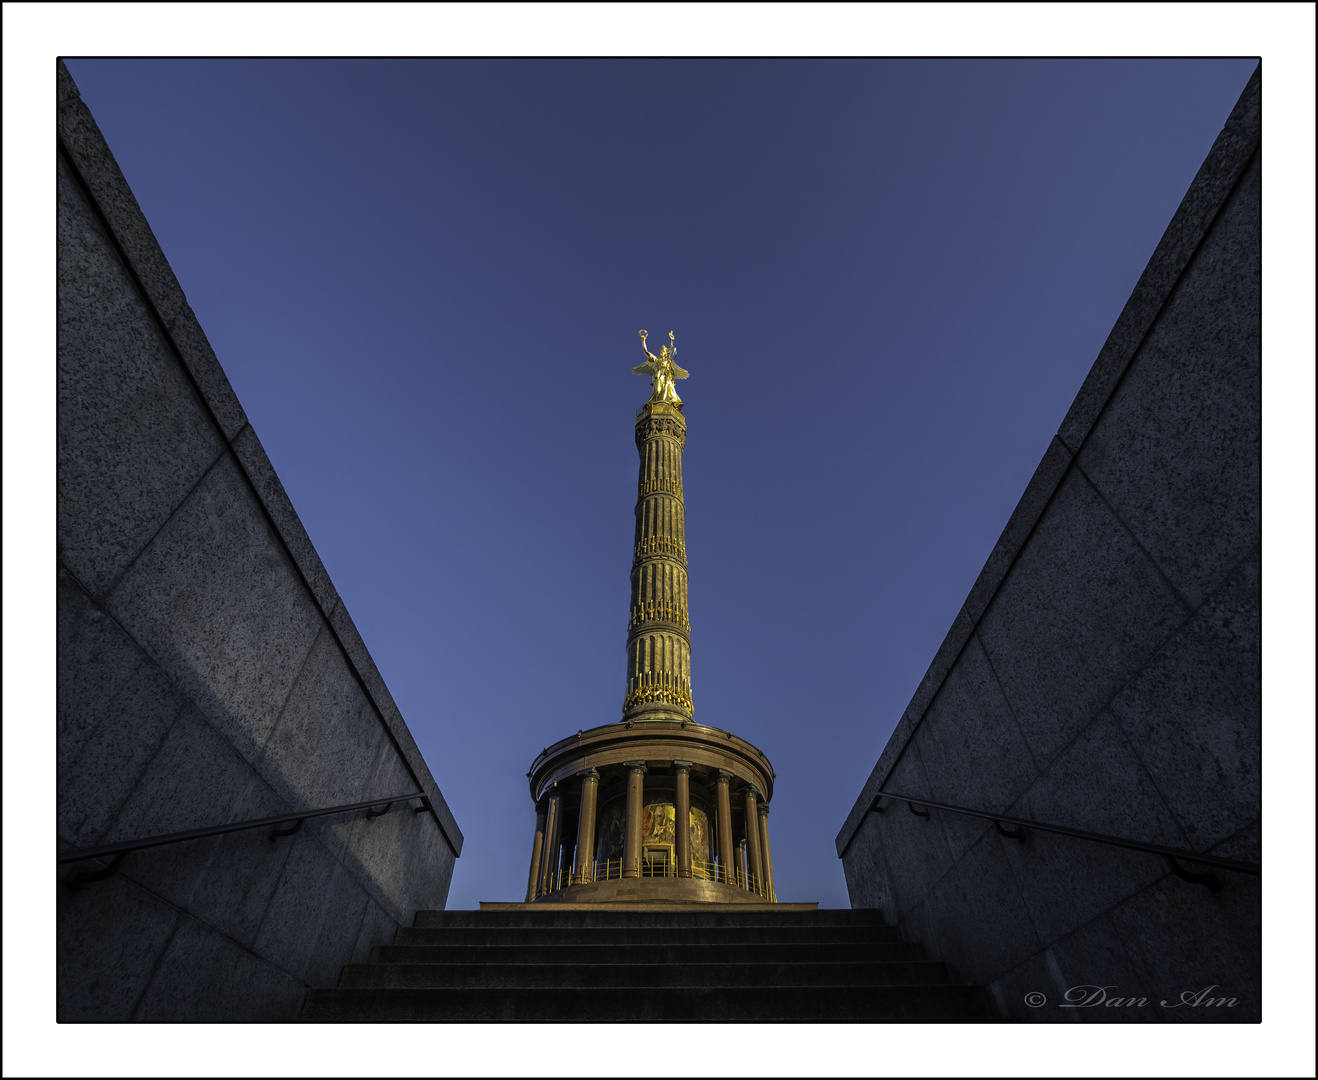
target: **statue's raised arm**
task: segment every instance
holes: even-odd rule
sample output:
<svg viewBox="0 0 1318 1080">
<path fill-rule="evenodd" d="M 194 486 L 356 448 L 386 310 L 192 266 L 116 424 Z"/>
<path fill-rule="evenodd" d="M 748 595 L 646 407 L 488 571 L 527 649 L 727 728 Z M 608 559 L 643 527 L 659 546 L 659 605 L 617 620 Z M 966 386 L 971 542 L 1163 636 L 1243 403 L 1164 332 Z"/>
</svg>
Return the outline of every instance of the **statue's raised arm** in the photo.
<svg viewBox="0 0 1318 1080">
<path fill-rule="evenodd" d="M 646 354 L 650 362 L 655 363 L 660 363 L 659 358 L 649 352 L 646 342 L 648 334 L 647 330 L 641 329 L 639 333 L 643 350 Z"/>
<path fill-rule="evenodd" d="M 676 393 L 673 383 L 674 378 L 687 378 L 689 373 L 678 367 L 673 361 L 676 352 L 674 336 L 670 331 L 670 345 L 663 346 L 659 357 L 652 354 L 646 345 L 647 331 L 641 330 L 639 334 L 647 359 L 645 363 L 638 365 L 632 369 L 633 374 L 652 376 L 652 394 L 647 404 L 661 402 L 682 405 L 681 400 Z"/>
</svg>

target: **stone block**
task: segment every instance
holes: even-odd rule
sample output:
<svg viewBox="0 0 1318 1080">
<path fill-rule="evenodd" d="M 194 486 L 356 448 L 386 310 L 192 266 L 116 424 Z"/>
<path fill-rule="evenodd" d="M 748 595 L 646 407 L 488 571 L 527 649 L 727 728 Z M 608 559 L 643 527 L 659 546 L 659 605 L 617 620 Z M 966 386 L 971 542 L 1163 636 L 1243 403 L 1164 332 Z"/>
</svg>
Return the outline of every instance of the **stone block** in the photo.
<svg viewBox="0 0 1318 1080">
<path fill-rule="evenodd" d="M 233 441 L 234 453 L 259 496 L 323 612 L 327 615 L 339 604 L 339 597 L 286 492 L 253 429 L 246 425 Z"/>
<path fill-rule="evenodd" d="M 430 796 L 434 817 L 456 856 L 461 854 L 463 837 L 416 744 L 342 601 L 330 616 L 331 624 L 391 735 L 411 775 L 419 784 L 419 789 Z"/>
<path fill-rule="evenodd" d="M 1087 439 L 1078 461 L 1086 474 L 1193 610 L 1259 542 L 1261 529 L 1260 177 L 1257 158 L 1227 203 Z"/>
<path fill-rule="evenodd" d="M 80 97 L 80 92 L 66 66 L 62 60 L 57 60 L 57 103 Z"/>
<path fill-rule="evenodd" d="M 1180 204 L 1059 429 L 1059 438 L 1074 452 L 1078 452 L 1136 352 L 1210 226 L 1258 147 L 1260 86 L 1256 70 Z"/>
<path fill-rule="evenodd" d="M 1044 954 L 1046 965 L 1052 971 L 1054 987 L 1048 994 L 1048 1004 L 1037 1011 L 1040 1019 L 1061 1019 L 1086 1022 L 1146 1023 L 1162 1021 L 1158 1004 L 1142 992 L 1138 975 L 1115 927 L 1110 913 L 1105 913 L 1052 945 Z M 1026 1018 L 1023 1010 L 1015 1014 Z"/>
<path fill-rule="evenodd" d="M 885 920 L 894 925 L 898 922 L 897 906 L 891 889 L 891 875 L 884 852 L 881 822 L 878 815 L 870 814 L 861 824 L 852 842 L 843 866 L 852 908 L 873 909 L 881 911 Z"/>
<path fill-rule="evenodd" d="M 349 960 L 358 935 L 367 900 L 366 894 L 313 836 L 298 837 L 284 863 L 279 882 L 265 910 L 252 950 L 309 985 L 330 986 L 337 980 L 338 969 Z"/>
<path fill-rule="evenodd" d="M 115 622 L 89 598 L 74 578 L 61 567 L 57 575 L 57 782 L 60 793 L 57 816 L 59 838 L 66 847 L 92 847 L 102 838 L 177 718 L 190 711 L 189 704 Z"/>
<path fill-rule="evenodd" d="M 134 1013 L 133 1019 L 146 1022 L 236 1023 L 287 1022 L 297 1019 L 307 987 L 295 978 L 194 919 L 184 917 L 160 961 L 148 987 Z"/>
<path fill-rule="evenodd" d="M 106 842 L 134 839 L 281 814 L 288 809 L 259 778 L 222 736 L 202 720 L 186 716 L 174 726 L 106 837 Z M 137 851 L 128 856 L 120 873 L 250 947 L 288 855 L 288 841 L 270 842 L 268 830 L 251 830 Z"/>
<path fill-rule="evenodd" d="M 1015 966 L 1044 946 L 995 834 L 987 834 L 962 856 L 952 871 L 944 875 L 923 896 L 924 937 L 911 937 L 924 943 L 933 958 L 950 963 L 963 978 L 982 985 Z"/>
<path fill-rule="evenodd" d="M 107 597 L 106 606 L 160 666 L 249 761 L 256 761 L 322 624 L 319 611 L 259 509 L 234 460 L 226 454 L 196 488 Z"/>
<path fill-rule="evenodd" d="M 58 976 L 56 982 L 56 1018 L 58 1022 L 121 1022 L 129 1020 L 181 917 L 176 908 L 118 875 L 75 890 L 62 883 L 56 887 L 56 900 Z"/>
<path fill-rule="evenodd" d="M 973 636 L 939 689 L 915 736 L 934 800 L 983 811 L 1004 812 L 1038 776 L 1029 749 L 978 640 Z M 953 857 L 957 857 L 993 827 L 991 821 L 934 810 L 946 828 Z"/>
<path fill-rule="evenodd" d="M 424 879 L 432 870 L 432 851 L 425 841 L 438 832 L 429 814 L 415 814 L 411 805 L 396 806 L 388 813 L 371 820 L 337 825 L 340 830 L 352 829 L 354 834 L 344 861 L 348 869 L 361 880 L 377 903 L 397 921 L 409 923 L 416 909 L 431 906 L 423 901 L 429 898 Z M 422 894 L 423 902 L 418 902 L 417 892 Z M 440 848 L 446 846 L 440 835 Z"/>
<path fill-rule="evenodd" d="M 226 438 L 232 442 L 247 425 L 247 417 L 191 308 L 185 301 L 180 311 L 166 329 L 175 351 Z"/>
<path fill-rule="evenodd" d="M 1054 436 L 969 593 L 963 609 L 973 625 L 977 624 L 1051 500 L 1072 462 L 1072 456 L 1063 443 Z"/>
<path fill-rule="evenodd" d="M 1009 811 L 1013 816 L 1172 847 L 1185 847 L 1185 841 L 1153 784 L 1147 778 L 1112 716 L 1104 711 L 1059 757 Z M 1002 843 L 1032 919 L 1044 942 L 1052 942 L 1166 874 L 1166 863 L 1159 856 L 1030 829 L 1024 842 L 1002 838 Z"/>
<path fill-rule="evenodd" d="M 1169 1001 L 1169 1008 L 1159 1011 L 1169 1021 L 1216 1021 L 1257 1022 L 1261 1017 L 1261 936 L 1258 880 L 1232 874 L 1223 891 L 1214 895 L 1205 887 L 1184 882 L 1169 874 L 1112 910 L 1112 933 L 1119 936 L 1132 960 L 1133 977 L 1150 999 Z M 1180 1004 L 1183 992 L 1193 995 L 1210 988 L 1212 998 L 1233 997 L 1238 1001 L 1234 1007 Z M 1243 923 L 1235 915 L 1243 907 L 1249 914 Z M 1245 902 L 1231 908 L 1231 896 Z"/>
<path fill-rule="evenodd" d="M 947 675 L 952 669 L 974 630 L 974 624 L 963 607 L 957 615 L 907 708 L 906 712 L 916 724 L 920 722 L 929 704 L 937 693 Z"/>
<path fill-rule="evenodd" d="M 912 813 L 906 803 L 885 799 L 883 812 L 875 815 L 892 880 L 891 890 L 898 914 L 902 916 L 921 900 L 932 885 L 952 867 L 953 860 L 938 812 L 930 810 L 928 819 Z M 917 798 L 932 798 L 916 746 L 909 742 L 905 752 L 890 773 L 884 788 Z"/>
<path fill-rule="evenodd" d="M 318 635 L 263 750 L 259 769 L 270 785 L 294 807 L 316 809 L 360 801 L 375 796 L 399 793 L 373 790 L 372 783 L 382 755 L 393 749 L 383 726 L 344 657 L 333 635 L 326 628 Z"/>
<path fill-rule="evenodd" d="M 57 104 L 56 121 L 59 144 L 107 225 L 145 299 L 158 317 L 161 328 L 171 325 L 186 307 L 186 297 L 91 114 L 81 99 L 73 98 Z"/>
<path fill-rule="evenodd" d="M 1261 795 L 1261 565 L 1257 553 L 1244 561 L 1229 581 L 1213 595 L 1112 703 L 1112 711 L 1194 850 L 1202 851 L 1259 816 Z"/>
<path fill-rule="evenodd" d="M 317 937 L 312 944 L 307 961 L 305 980 L 310 986 L 331 987 L 336 985 L 345 965 L 352 962 L 361 933 L 369 899 L 358 883 L 340 866 L 331 888 L 331 896 Z"/>
<path fill-rule="evenodd" d="M 59 211 L 57 404 L 60 424 L 57 459 L 57 527 L 62 560 L 93 595 L 99 597 L 112 585 L 218 458 L 224 445 L 174 356 L 167 340 L 63 162 L 57 171 Z"/>
<path fill-rule="evenodd" d="M 911 716 L 908 708 L 898 722 L 880 753 L 877 761 L 835 840 L 835 845 L 839 858 L 843 856 L 856 830 L 865 819 L 876 793 L 882 787 L 893 764 L 899 757 L 918 721 Z"/>
<path fill-rule="evenodd" d="M 374 948 L 392 944 L 399 924 L 372 900 L 367 900 L 357 938 L 353 947 L 351 963 L 366 963 L 371 959 Z M 337 972 L 334 981 L 326 985 L 334 986 L 339 984 Z"/>
<path fill-rule="evenodd" d="M 1048 951 L 1044 950 L 1031 956 L 987 984 L 990 995 L 1003 1017 L 1032 1022 L 1064 1022 L 1077 1020 L 1073 1012 L 1059 1007 L 1066 987 L 1065 981 L 1059 982 L 1054 973 L 1056 965 L 1048 963 Z"/>
<path fill-rule="evenodd" d="M 457 857 L 453 852 L 442 832 L 432 827 L 433 822 L 428 822 L 429 815 L 417 815 L 417 821 L 424 826 L 415 833 L 417 838 L 413 850 L 418 870 L 410 877 L 408 894 L 412 910 L 438 910 L 445 906 Z"/>
<path fill-rule="evenodd" d="M 1044 768 L 1108 702 L 1178 627 L 1187 614 L 1173 590 L 1084 478 L 1073 469 L 1059 488 L 1052 503 L 979 624 L 978 635 L 1038 765 Z"/>
</svg>

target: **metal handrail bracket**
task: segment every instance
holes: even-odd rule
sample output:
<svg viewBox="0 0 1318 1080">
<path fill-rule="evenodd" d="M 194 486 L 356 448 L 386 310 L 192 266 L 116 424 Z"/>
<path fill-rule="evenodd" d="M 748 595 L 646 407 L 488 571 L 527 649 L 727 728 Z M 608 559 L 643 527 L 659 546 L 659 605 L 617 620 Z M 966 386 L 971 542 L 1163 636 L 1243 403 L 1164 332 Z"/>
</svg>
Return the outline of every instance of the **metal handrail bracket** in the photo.
<svg viewBox="0 0 1318 1080">
<path fill-rule="evenodd" d="M 272 827 L 271 840 L 297 833 L 306 820 L 367 809 L 367 819 L 383 815 L 395 803 L 420 799 L 422 804 L 417 813 L 430 809 L 430 800 L 422 791 L 407 794 L 314 810 L 304 811 L 115 843 L 92 848 L 74 850 L 58 856 L 56 864 L 60 865 L 114 856 L 109 865 L 99 870 L 81 872 L 69 883 L 74 886 L 111 877 L 118 870 L 125 856 L 133 851 L 265 827 Z M 277 828 L 292 822 L 292 828 Z M 372 809 L 383 805 L 385 809 L 378 811 Z"/>
<path fill-rule="evenodd" d="M 1180 866 L 1180 860 L 1257 876 L 1261 876 L 1261 866 L 1224 858 L 1063 826 L 1055 825 L 926 800 L 880 790 L 870 805 L 870 812 L 882 813 L 887 809 L 879 804 L 885 799 L 906 803 L 911 812 L 928 819 L 928 809 L 921 813 L 915 810 L 916 805 L 993 821 L 999 834 L 1018 841 L 1026 840 L 1025 830 L 1035 830 L 1163 856 L 1176 876 L 1188 882 L 1205 885 L 1214 893 L 1223 887 L 1213 873 L 1195 874 Z M 1007 830 L 1006 825 L 1015 826 L 1015 830 Z"/>
</svg>

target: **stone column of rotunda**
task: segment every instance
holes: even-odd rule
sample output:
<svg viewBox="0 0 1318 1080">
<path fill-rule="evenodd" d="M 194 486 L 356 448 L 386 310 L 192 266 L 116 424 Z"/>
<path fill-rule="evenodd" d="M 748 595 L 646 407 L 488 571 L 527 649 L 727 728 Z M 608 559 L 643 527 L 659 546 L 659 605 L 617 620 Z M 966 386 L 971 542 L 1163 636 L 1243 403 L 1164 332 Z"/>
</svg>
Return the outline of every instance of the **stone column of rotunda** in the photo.
<svg viewBox="0 0 1318 1080">
<path fill-rule="evenodd" d="M 595 848 L 596 814 L 599 777 L 598 771 L 592 768 L 578 773 L 581 784 L 581 798 L 578 820 L 577 847 L 577 861 L 573 876 L 574 883 L 586 883 L 590 881 L 593 855 Z"/>
<path fill-rule="evenodd" d="M 539 895 L 544 895 L 554 890 L 554 879 L 559 856 L 558 851 L 561 833 L 561 815 L 562 793 L 558 784 L 553 784 L 547 794 L 546 807 L 545 841 L 542 855 L 538 885 Z"/>
<path fill-rule="evenodd" d="M 757 808 L 759 816 L 759 834 L 765 878 L 767 889 L 765 896 L 772 901 L 776 901 L 776 890 L 774 884 L 771 854 L 768 830 L 769 803 L 760 802 Z"/>
<path fill-rule="evenodd" d="M 690 653 L 682 469 L 682 457 L 687 425 L 678 405 L 654 401 L 644 404 L 636 420 L 635 437 L 640 459 L 629 626 L 627 691 L 623 706 L 623 721 L 669 720 L 690 721 L 693 710 L 690 679 Z"/>
<path fill-rule="evenodd" d="M 537 806 L 536 824 L 526 898 L 528 903 L 534 900 L 539 893 L 539 873 L 543 856 L 545 837 L 547 810 L 546 800 L 542 800 Z"/>
<path fill-rule="evenodd" d="M 757 804 L 759 796 L 758 789 L 753 785 L 747 785 L 743 793 L 744 797 L 746 844 L 746 848 L 749 865 L 749 877 L 746 887 L 762 895 L 767 895 L 758 830 L 758 821 Z"/>
</svg>

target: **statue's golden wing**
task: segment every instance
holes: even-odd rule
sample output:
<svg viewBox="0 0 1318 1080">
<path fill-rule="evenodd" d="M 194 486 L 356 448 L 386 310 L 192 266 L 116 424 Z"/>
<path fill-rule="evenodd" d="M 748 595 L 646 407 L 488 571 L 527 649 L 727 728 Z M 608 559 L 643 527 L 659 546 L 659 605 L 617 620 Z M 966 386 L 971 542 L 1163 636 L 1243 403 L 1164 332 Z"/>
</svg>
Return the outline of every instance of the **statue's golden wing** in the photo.
<svg viewBox="0 0 1318 1080">
<path fill-rule="evenodd" d="M 637 366 L 632 369 L 632 374 L 653 376 L 659 368 L 653 361 L 648 361 Z"/>
<path fill-rule="evenodd" d="M 684 379 L 689 377 L 689 372 L 678 366 L 675 362 L 671 362 L 672 374 L 675 379 Z"/>
</svg>

